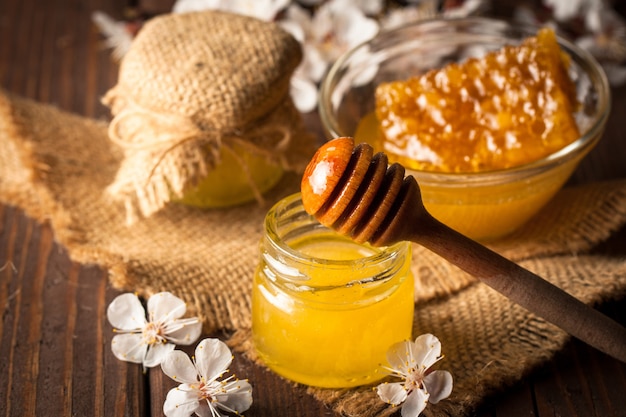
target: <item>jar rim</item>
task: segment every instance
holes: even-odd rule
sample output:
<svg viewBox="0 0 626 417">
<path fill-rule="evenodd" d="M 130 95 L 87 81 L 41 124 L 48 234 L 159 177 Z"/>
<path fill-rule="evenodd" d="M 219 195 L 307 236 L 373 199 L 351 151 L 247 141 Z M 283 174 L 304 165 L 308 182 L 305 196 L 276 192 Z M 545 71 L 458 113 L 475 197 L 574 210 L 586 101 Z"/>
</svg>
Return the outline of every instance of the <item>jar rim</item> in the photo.
<svg viewBox="0 0 626 417">
<path fill-rule="evenodd" d="M 374 247 L 366 243 L 361 245 L 366 248 L 371 248 L 372 254 L 361 258 L 346 260 L 329 259 L 321 257 L 305 254 L 294 248 L 282 238 L 286 237 L 279 230 L 278 219 L 286 217 L 288 221 L 290 215 L 294 218 L 305 219 L 315 226 L 316 231 L 339 237 L 350 242 L 354 242 L 348 237 L 344 236 L 333 230 L 319 223 L 315 217 L 306 213 L 302 204 L 301 193 L 297 192 L 278 201 L 271 207 L 266 215 L 264 222 L 267 242 L 280 253 L 287 256 L 296 262 L 304 262 L 312 264 L 323 265 L 326 267 L 344 267 L 348 265 L 373 263 L 381 261 L 391 257 L 398 256 L 401 252 L 409 250 L 410 242 L 401 242 L 385 247 Z"/>
</svg>

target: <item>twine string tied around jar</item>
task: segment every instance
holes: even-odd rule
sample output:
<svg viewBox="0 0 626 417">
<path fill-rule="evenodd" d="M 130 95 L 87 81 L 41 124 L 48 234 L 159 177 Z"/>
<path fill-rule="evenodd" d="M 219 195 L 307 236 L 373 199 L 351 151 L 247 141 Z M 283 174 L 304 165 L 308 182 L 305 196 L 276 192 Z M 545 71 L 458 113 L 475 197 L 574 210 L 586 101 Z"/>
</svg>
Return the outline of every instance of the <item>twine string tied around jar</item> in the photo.
<svg viewBox="0 0 626 417">
<path fill-rule="evenodd" d="M 109 125 L 109 139 L 123 150 L 124 158 L 114 182 L 106 190 L 114 198 L 123 200 L 126 207 L 128 225 L 135 222 L 137 209 L 145 218 L 160 210 L 174 197 L 180 198 L 186 190 L 198 184 L 221 160 L 221 152 L 229 152 L 246 177 L 257 202 L 263 204 L 264 200 L 246 163 L 234 147 L 284 166 L 289 166 L 284 156 L 292 140 L 290 117 L 285 117 L 285 106 L 279 104 L 259 120 L 242 127 L 224 130 L 208 126 L 200 126 L 184 115 L 154 111 L 143 107 L 128 97 L 124 97 L 123 103 L 114 103 L 120 109 Z M 103 99 L 107 105 L 120 98 L 111 92 Z"/>
</svg>

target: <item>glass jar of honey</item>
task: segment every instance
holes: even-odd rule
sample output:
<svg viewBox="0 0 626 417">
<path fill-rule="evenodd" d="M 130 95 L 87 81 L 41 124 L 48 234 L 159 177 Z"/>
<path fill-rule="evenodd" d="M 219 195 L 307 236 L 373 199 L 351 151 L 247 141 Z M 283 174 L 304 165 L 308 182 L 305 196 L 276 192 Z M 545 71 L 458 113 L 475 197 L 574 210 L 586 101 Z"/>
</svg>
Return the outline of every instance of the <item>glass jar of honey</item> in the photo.
<svg viewBox="0 0 626 417">
<path fill-rule="evenodd" d="M 254 344 L 260 358 L 267 366 L 278 374 L 293 381 L 313 386 L 333 388 L 358 386 L 374 382 L 386 375 L 379 368 L 385 361 L 386 352 L 394 343 L 411 338 L 414 307 L 414 281 L 410 269 L 410 243 L 404 242 L 389 247 L 377 248 L 364 244 L 359 244 L 321 225 L 316 219 L 305 212 L 299 194 L 295 194 L 282 200 L 269 210 L 265 220 L 265 233 L 260 246 L 261 254 L 252 289 L 252 328 Z"/>
</svg>

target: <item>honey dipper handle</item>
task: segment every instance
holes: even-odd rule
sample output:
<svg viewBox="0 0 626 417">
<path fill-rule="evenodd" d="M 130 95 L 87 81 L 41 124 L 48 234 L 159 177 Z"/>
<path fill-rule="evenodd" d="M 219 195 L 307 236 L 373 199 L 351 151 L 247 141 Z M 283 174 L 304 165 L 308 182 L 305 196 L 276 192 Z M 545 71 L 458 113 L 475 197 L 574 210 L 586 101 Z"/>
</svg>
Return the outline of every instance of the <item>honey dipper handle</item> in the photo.
<svg viewBox="0 0 626 417">
<path fill-rule="evenodd" d="M 540 277 L 441 223 L 424 211 L 419 221 L 419 233 L 413 233 L 411 240 L 422 245 L 480 280 L 521 306 L 591 346 L 621 361 L 626 363 L 626 329 L 615 321 Z"/>
</svg>

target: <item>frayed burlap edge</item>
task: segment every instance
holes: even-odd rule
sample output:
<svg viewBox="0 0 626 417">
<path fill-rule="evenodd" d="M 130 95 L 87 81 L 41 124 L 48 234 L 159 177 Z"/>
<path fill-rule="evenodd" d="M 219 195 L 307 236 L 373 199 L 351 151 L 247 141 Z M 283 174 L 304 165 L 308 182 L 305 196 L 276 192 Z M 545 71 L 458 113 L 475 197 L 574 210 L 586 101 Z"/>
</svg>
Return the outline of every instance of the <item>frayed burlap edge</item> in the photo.
<svg viewBox="0 0 626 417">
<path fill-rule="evenodd" d="M 24 210 L 27 215 L 43 223 L 51 223 L 55 231 L 55 237 L 58 241 L 70 246 L 85 244 L 86 240 L 83 233 L 75 228 L 71 213 L 56 199 L 51 191 L 43 182 L 51 166 L 35 156 L 38 139 L 34 137 L 33 132 L 25 128 L 31 125 L 32 114 L 15 105 L 14 100 L 23 100 L 4 95 L 0 90 L 0 126 L 0 142 L 4 150 L 0 153 L 0 191 L 0 199 L 4 202 L 19 207 Z M 67 122 L 86 126 L 87 130 L 94 129 L 106 129 L 106 124 L 67 114 Z M 35 112 L 38 105 L 32 105 Z"/>
</svg>

